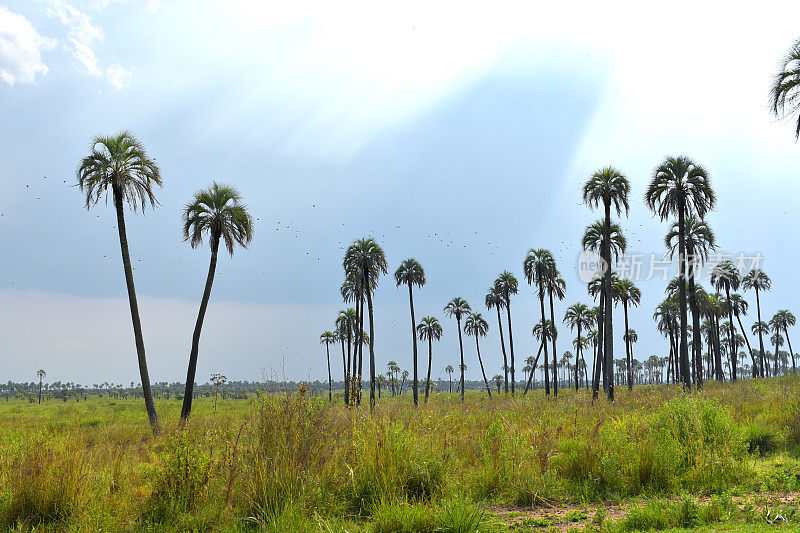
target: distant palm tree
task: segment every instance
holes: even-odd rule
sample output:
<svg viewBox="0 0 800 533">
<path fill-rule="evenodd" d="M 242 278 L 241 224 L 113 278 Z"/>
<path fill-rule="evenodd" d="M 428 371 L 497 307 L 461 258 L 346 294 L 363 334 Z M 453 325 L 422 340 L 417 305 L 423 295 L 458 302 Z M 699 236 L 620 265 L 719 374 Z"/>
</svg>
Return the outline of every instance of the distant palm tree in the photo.
<svg viewBox="0 0 800 533">
<path fill-rule="evenodd" d="M 573 346 L 577 352 L 581 354 L 579 360 L 576 355 L 576 362 L 575 366 L 577 367 L 575 370 L 576 382 L 578 382 L 580 371 L 583 370 L 584 374 L 584 382 L 587 389 L 589 388 L 589 383 L 587 369 L 587 365 L 585 361 L 585 358 L 582 354 L 591 344 L 590 340 L 586 337 L 582 337 L 578 336 L 573 341 Z"/>
<path fill-rule="evenodd" d="M 583 202 L 591 208 L 596 208 L 602 205 L 604 210 L 604 225 L 605 233 L 601 250 L 601 257 L 605 263 L 604 267 L 602 291 L 603 296 L 603 350 L 608 386 L 608 399 L 614 401 L 613 370 L 612 366 L 613 358 L 613 335 L 611 291 L 612 282 L 611 277 L 611 210 L 613 206 L 619 217 L 624 210 L 626 217 L 629 210 L 628 195 L 630 191 L 630 184 L 626 177 L 618 170 L 609 166 L 594 173 L 583 186 Z"/>
<path fill-rule="evenodd" d="M 780 71 L 775 75 L 770 94 L 772 111 L 777 117 L 782 118 L 790 115 L 797 114 L 796 139 L 800 136 L 800 38 L 791 47 L 782 61 Z"/>
<path fill-rule="evenodd" d="M 672 216 L 678 216 L 678 254 L 680 287 L 679 288 L 679 325 L 680 329 L 679 358 L 681 365 L 683 383 L 685 388 L 691 388 L 688 347 L 687 299 L 685 263 L 687 259 L 686 238 L 686 217 L 695 213 L 701 220 L 714 206 L 716 198 L 710 183 L 709 174 L 704 168 L 685 156 L 667 157 L 655 170 L 651 181 L 645 194 L 645 201 L 652 211 L 663 221 Z"/>
<path fill-rule="evenodd" d="M 789 310 L 779 310 L 775 315 L 772 320 L 773 321 L 780 326 L 785 336 L 790 352 L 790 356 L 792 360 L 793 375 L 796 373 L 796 364 L 788 332 L 788 327 L 796 325 L 796 318 Z"/>
<path fill-rule="evenodd" d="M 351 380 L 351 364 L 353 364 L 352 350 L 353 338 L 353 333 L 356 329 L 357 323 L 357 316 L 354 308 L 350 308 L 340 311 L 336 321 L 337 333 L 342 344 L 343 354 L 344 378 L 345 387 L 344 396 L 345 405 L 350 405 L 351 397 L 350 399 Z M 347 347 L 347 356 L 345 360 L 344 346 L 346 341 Z"/>
<path fill-rule="evenodd" d="M 320 335 L 320 344 L 325 344 L 326 350 L 327 359 L 327 363 L 329 378 L 329 402 L 332 402 L 332 377 L 330 359 L 329 345 L 336 342 L 336 337 L 334 333 L 330 331 L 326 331 Z"/>
<path fill-rule="evenodd" d="M 452 393 L 452 374 L 454 371 L 454 369 L 452 365 L 447 365 L 445 368 L 445 372 L 448 373 L 449 377 L 449 393 Z"/>
<path fill-rule="evenodd" d="M 769 325 L 774 333 L 770 338 L 770 342 L 775 346 L 773 372 L 773 376 L 778 376 L 778 369 L 779 349 L 784 345 L 784 341 L 783 337 L 780 332 L 782 329 L 779 325 L 770 323 Z"/>
<path fill-rule="evenodd" d="M 498 293 L 504 298 L 507 317 L 509 336 L 510 362 L 510 371 L 511 391 L 512 397 L 515 393 L 515 359 L 513 338 L 511 316 L 510 296 L 518 294 L 518 280 L 508 271 L 503 271 L 495 281 L 494 286 Z"/>
<path fill-rule="evenodd" d="M 374 325 L 372 293 L 377 288 L 378 280 L 381 274 L 387 274 L 388 264 L 383 250 L 374 239 L 370 238 L 356 240 L 348 249 L 343 260 L 343 266 L 346 273 L 358 274 L 361 279 L 367 299 L 369 319 L 370 382 L 370 410 L 374 409 L 375 403 L 375 376 L 376 378 L 374 347 Z"/>
<path fill-rule="evenodd" d="M 638 306 L 641 300 L 641 292 L 631 280 L 627 279 L 620 279 L 614 285 L 612 289 L 615 295 L 615 300 L 622 303 L 624 312 L 624 324 L 626 333 L 623 336 L 626 347 L 626 372 L 628 389 L 632 391 L 633 385 L 632 358 L 632 348 L 630 342 L 630 337 L 627 332 L 631 331 L 629 327 L 628 316 L 628 308 Z"/>
<path fill-rule="evenodd" d="M 416 328 L 413 299 L 413 292 L 412 287 L 415 285 L 421 288 L 426 283 L 426 279 L 424 270 L 420 263 L 415 259 L 411 258 L 403 261 L 394 274 L 395 280 L 398 288 L 402 284 L 408 285 L 412 327 L 411 331 L 412 335 L 413 357 L 413 394 L 414 406 L 418 405 L 418 358 Z"/>
<path fill-rule="evenodd" d="M 503 362 L 505 393 L 508 393 L 509 389 L 508 376 L 508 361 L 505 346 L 501 316 L 500 311 L 505 305 L 505 299 L 499 292 L 495 286 L 489 287 L 489 289 L 485 297 L 485 304 L 488 309 L 496 308 L 498 323 L 499 334 L 500 334 L 501 349 L 503 357 Z"/>
<path fill-rule="evenodd" d="M 729 345 L 732 366 L 731 371 L 731 377 L 732 381 L 736 381 L 737 377 L 737 363 L 733 321 L 734 307 L 731 303 L 731 290 L 737 290 L 741 281 L 739 272 L 731 260 L 723 260 L 715 265 L 712 270 L 710 280 L 717 290 L 724 290 L 726 295 L 726 307 L 729 317 L 730 328 L 728 329 Z"/>
<path fill-rule="evenodd" d="M 751 330 L 754 335 L 758 335 L 760 339 L 764 336 L 769 334 L 769 327 L 767 323 L 762 321 L 758 321 L 751 326 Z M 768 363 L 766 361 L 766 355 L 760 355 L 760 377 L 766 377 L 766 375 L 769 371 Z M 763 341 L 761 342 L 762 346 L 763 346 Z"/>
<path fill-rule="evenodd" d="M 41 397 L 42 383 L 43 377 L 47 376 L 46 375 L 46 371 L 42 369 L 39 369 L 36 373 L 37 377 L 39 378 L 38 397 L 38 404 L 41 404 Z"/>
<path fill-rule="evenodd" d="M 443 331 L 443 329 L 437 318 L 430 316 L 422 317 L 421 323 L 416 328 L 420 340 L 427 340 L 429 345 L 429 355 L 428 366 L 425 390 L 425 403 L 428 399 L 431 380 L 432 354 L 432 340 L 440 341 Z"/>
<path fill-rule="evenodd" d="M 454 317 L 457 321 L 459 339 L 460 357 L 461 364 L 460 362 L 461 375 L 460 379 L 461 387 L 461 401 L 464 402 L 464 371 L 465 367 L 464 363 L 463 344 L 461 330 L 461 318 L 472 310 L 466 301 L 459 297 L 455 297 L 445 306 L 444 311 L 447 316 Z"/>
<path fill-rule="evenodd" d="M 185 207 L 183 213 L 183 237 L 194 248 L 202 244 L 205 236 L 209 238 L 211 253 L 210 265 L 193 335 L 180 420 L 185 423 L 190 416 L 201 332 L 205 315 L 210 297 L 216 269 L 219 245 L 221 241 L 232 258 L 236 244 L 245 249 L 253 237 L 253 220 L 241 200 L 241 195 L 237 189 L 214 182 L 209 188 L 197 191 L 192 200 Z"/>
<path fill-rule="evenodd" d="M 85 196 L 85 204 L 88 209 L 107 196 L 110 188 L 117 217 L 117 226 L 133 327 L 143 395 L 150 425 L 154 434 L 160 434 L 160 424 L 153 400 L 148 371 L 145 350 L 126 232 L 124 213 L 125 204 L 135 211 L 140 204 L 143 212 L 148 203 L 154 208 L 157 202 L 152 189 L 162 183 L 159 169 L 154 159 L 148 156 L 142 144 L 130 132 L 124 131 L 114 136 L 98 136 L 91 141 L 91 153 L 82 159 L 77 172 L 78 185 Z"/>
<path fill-rule="evenodd" d="M 580 303 L 576 303 L 568 308 L 564 317 L 563 322 L 570 327 L 571 331 L 577 329 L 577 337 L 574 346 L 576 350 L 576 362 L 574 366 L 575 389 L 578 390 L 578 360 L 583 359 L 582 351 L 586 344 L 580 341 L 582 328 L 587 330 L 592 327 L 593 318 L 588 307 L 584 304 Z"/>
<path fill-rule="evenodd" d="M 465 322 L 464 329 L 467 334 L 475 337 L 476 341 L 476 347 L 478 358 L 487 392 L 490 398 L 492 397 L 491 393 L 491 389 L 488 382 L 485 371 L 480 352 L 479 341 L 479 337 L 485 336 L 488 330 L 488 323 L 483 318 L 480 313 L 470 313 Z"/>
<path fill-rule="evenodd" d="M 545 323 L 545 306 L 544 299 L 551 279 L 557 271 L 554 259 L 549 251 L 544 249 L 530 249 L 527 254 L 523 262 L 523 270 L 525 278 L 529 285 L 536 286 L 540 304 L 541 320 L 540 324 Z M 547 340 L 544 335 L 539 337 L 542 343 L 542 349 L 545 359 L 544 374 L 546 396 L 550 394 L 550 379 L 548 365 L 548 353 Z"/>
<path fill-rule="evenodd" d="M 771 288 L 771 280 L 768 275 L 759 269 L 753 269 L 748 272 L 742 280 L 742 288 L 746 291 L 751 289 L 755 290 L 757 305 L 757 322 L 762 323 L 760 307 L 760 291 L 769 291 Z M 765 352 L 763 338 L 764 333 L 760 327 L 758 331 L 759 339 L 759 357 L 760 361 L 761 377 L 764 377 Z M 756 331 L 754 328 L 753 332 L 755 335 Z"/>
<path fill-rule="evenodd" d="M 495 374 L 492 379 L 495 383 L 497 388 L 497 392 L 499 396 L 501 391 L 501 387 L 503 384 L 504 380 L 504 376 L 500 374 Z"/>
<path fill-rule="evenodd" d="M 396 389 L 396 376 L 400 371 L 400 367 L 396 362 L 392 360 L 387 365 L 388 370 L 388 374 L 390 378 L 392 389 L 392 395 L 395 396 L 397 392 Z"/>
<path fill-rule="evenodd" d="M 534 338 L 540 341 L 539 353 L 545 352 L 544 365 L 545 376 L 547 375 L 549 363 L 548 365 L 547 354 L 547 343 L 557 336 L 557 332 L 553 324 L 550 320 L 542 320 L 532 328 L 532 334 Z M 532 373 L 535 369 L 536 364 L 534 359 L 531 365 Z M 553 368 L 553 378 L 556 379 L 555 372 L 555 368 Z"/>
</svg>

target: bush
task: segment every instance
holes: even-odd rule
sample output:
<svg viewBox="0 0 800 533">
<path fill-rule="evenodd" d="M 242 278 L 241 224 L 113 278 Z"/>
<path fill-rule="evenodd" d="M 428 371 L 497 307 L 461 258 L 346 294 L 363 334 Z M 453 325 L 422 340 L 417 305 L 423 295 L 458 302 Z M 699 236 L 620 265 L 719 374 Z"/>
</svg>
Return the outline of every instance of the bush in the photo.
<svg viewBox="0 0 800 533">
<path fill-rule="evenodd" d="M 779 435 L 777 431 L 773 429 L 756 422 L 754 422 L 746 427 L 744 431 L 744 441 L 747 447 L 748 453 L 763 456 L 769 455 L 779 448 Z"/>
</svg>

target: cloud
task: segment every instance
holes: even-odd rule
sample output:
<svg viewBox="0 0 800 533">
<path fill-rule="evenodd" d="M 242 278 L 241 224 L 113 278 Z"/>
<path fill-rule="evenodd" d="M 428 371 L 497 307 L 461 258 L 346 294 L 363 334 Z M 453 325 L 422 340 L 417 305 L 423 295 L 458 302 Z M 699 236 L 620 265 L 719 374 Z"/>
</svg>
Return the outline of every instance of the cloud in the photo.
<svg viewBox="0 0 800 533">
<path fill-rule="evenodd" d="M 48 67 L 42 60 L 42 52 L 52 49 L 56 43 L 56 39 L 40 36 L 24 16 L 14 13 L 0 5 L 0 79 L 10 85 L 17 83 L 28 84 L 34 83 L 37 74 L 45 75 L 48 71 Z"/>
<path fill-rule="evenodd" d="M 118 64 L 107 67 L 103 67 L 94 50 L 93 45 L 96 41 L 102 41 L 104 36 L 101 28 L 93 24 L 91 19 L 88 15 L 62 0 L 50 0 L 51 6 L 46 10 L 49 16 L 58 18 L 63 25 L 67 27 L 67 39 L 73 55 L 84 68 L 86 72 L 92 76 L 105 79 L 110 85 L 119 90 L 128 84 L 132 76 L 132 72 Z"/>
</svg>

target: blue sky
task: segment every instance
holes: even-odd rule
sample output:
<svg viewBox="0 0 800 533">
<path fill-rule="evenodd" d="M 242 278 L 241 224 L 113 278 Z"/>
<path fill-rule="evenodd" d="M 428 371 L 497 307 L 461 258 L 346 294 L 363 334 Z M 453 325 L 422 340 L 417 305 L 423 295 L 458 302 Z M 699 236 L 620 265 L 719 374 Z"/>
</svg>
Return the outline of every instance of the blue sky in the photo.
<svg viewBox="0 0 800 533">
<path fill-rule="evenodd" d="M 455 326 L 440 311 L 452 296 L 463 296 L 489 320 L 490 330 L 481 350 L 493 375 L 500 367 L 496 320 L 482 305 L 484 293 L 499 271 L 511 269 L 524 287 L 512 305 L 517 354 L 536 353 L 530 333 L 537 309 L 532 290 L 522 282 L 522 261 L 529 247 L 552 249 L 568 285 L 567 299 L 556 307 L 557 318 L 571 302 L 590 302 L 575 271 L 583 228 L 600 216 L 580 204 L 580 185 L 593 170 L 612 163 L 629 176 L 632 186 L 630 218 L 621 221 L 633 252 L 662 254 L 665 225 L 654 219 L 640 200 L 653 169 L 666 155 L 686 153 L 709 168 L 720 202 L 709 218 L 724 252 L 761 253 L 774 290 L 761 299 L 765 315 L 793 306 L 800 295 L 791 280 L 797 258 L 793 236 L 800 148 L 794 142 L 792 125 L 770 117 L 767 100 L 770 77 L 797 34 L 799 7 L 786 1 L 738 11 L 679 2 L 655 9 L 634 3 L 535 8 L 521 2 L 500 2 L 489 10 L 460 3 L 404 3 L 388 9 L 371 2 L 317 3 L 62 0 L 0 1 L 0 243 L 0 380 L 31 380 L 40 366 L 54 379 L 84 383 L 138 380 L 113 210 L 102 204 L 87 212 L 74 182 L 74 169 L 93 135 L 131 129 L 160 164 L 164 180 L 157 210 L 127 216 L 152 380 L 181 380 L 207 265 L 208 249 L 191 250 L 181 239 L 179 212 L 194 190 L 216 180 L 239 186 L 257 222 L 253 246 L 221 261 L 201 344 L 198 380 L 213 372 L 253 381 L 265 375 L 323 379 L 324 353 L 317 341 L 342 306 L 338 295 L 343 248 L 357 237 L 373 236 L 384 245 L 392 271 L 403 258 L 416 257 L 427 270 L 428 284 L 416 297 L 417 315 L 433 314 L 445 323 L 445 337 L 434 349 L 434 377 L 457 358 Z M 380 369 L 391 359 L 410 367 L 408 296 L 386 276 L 376 295 L 376 352 Z M 650 319 L 666 282 L 642 281 L 643 301 L 629 318 L 640 339 L 634 350 L 639 359 L 667 352 Z M 469 378 L 480 376 L 471 343 L 466 350 Z M 617 349 L 622 354 L 620 310 Z"/>
</svg>

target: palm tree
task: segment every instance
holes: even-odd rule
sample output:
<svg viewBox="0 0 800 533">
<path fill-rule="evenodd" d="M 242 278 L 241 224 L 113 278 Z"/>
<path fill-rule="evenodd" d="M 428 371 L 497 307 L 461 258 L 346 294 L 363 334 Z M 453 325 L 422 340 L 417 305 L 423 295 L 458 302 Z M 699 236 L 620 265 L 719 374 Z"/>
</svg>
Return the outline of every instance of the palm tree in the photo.
<svg viewBox="0 0 800 533">
<path fill-rule="evenodd" d="M 589 309 L 585 304 L 577 303 L 569 307 L 566 312 L 563 321 L 567 325 L 569 326 L 571 331 L 577 329 L 577 337 L 574 346 L 576 350 L 576 362 L 574 366 L 575 374 L 575 389 L 578 390 L 578 360 L 583 359 L 582 350 L 586 343 L 580 343 L 582 329 L 587 329 L 591 328 L 593 319 Z"/>
<path fill-rule="evenodd" d="M 459 337 L 460 359 L 461 377 L 460 376 L 461 390 L 461 401 L 464 402 L 464 365 L 463 346 L 461 330 L 461 318 L 472 310 L 466 301 L 459 297 L 454 297 L 444 308 L 445 314 L 450 317 L 454 317 L 457 321 L 457 325 Z"/>
<path fill-rule="evenodd" d="M 604 262 L 603 284 L 602 288 L 603 300 L 603 353 L 608 383 L 608 399 L 614 401 L 614 389 L 612 375 L 613 370 L 611 364 L 613 360 L 613 331 L 611 301 L 611 226 L 611 212 L 612 206 L 617 211 L 617 216 L 621 216 L 623 209 L 627 217 L 629 210 L 628 195 L 630 191 L 630 184 L 626 177 L 619 171 L 609 166 L 594 173 L 583 186 L 583 202 L 591 208 L 597 208 L 602 204 L 604 211 L 604 235 L 600 255 Z"/>
<path fill-rule="evenodd" d="M 790 311 L 783 309 L 785 310 L 779 310 L 775 315 L 772 320 L 779 324 L 785 336 L 789 348 L 792 364 L 793 374 L 796 374 L 796 364 L 788 332 L 788 327 L 796 325 L 796 318 Z"/>
<path fill-rule="evenodd" d="M 547 343 L 557 336 L 557 331 L 553 323 L 549 320 L 543 320 L 535 324 L 531 331 L 534 338 L 540 341 L 539 355 L 543 350 L 545 355 L 544 362 L 544 368 L 545 376 L 548 376 Z M 538 355 L 531 365 L 533 373 L 536 366 L 536 362 L 538 359 Z M 553 377 L 555 381 L 555 366 L 553 369 Z M 526 392 L 528 387 L 526 385 Z"/>
<path fill-rule="evenodd" d="M 555 260 L 553 260 L 553 270 L 549 272 L 547 282 L 550 312 L 550 322 L 555 325 L 553 296 L 555 295 L 560 301 L 565 298 L 566 286 L 565 282 L 560 276 L 560 274 L 555 267 Z M 551 339 L 553 354 L 553 362 L 554 374 L 556 374 L 557 365 L 556 336 L 554 335 Z M 554 392 L 554 396 L 557 396 L 558 388 L 558 376 L 554 375 L 553 388 Z"/>
<path fill-rule="evenodd" d="M 536 285 L 540 303 L 541 319 L 540 325 L 545 322 L 545 307 L 544 300 L 549 281 L 556 269 L 555 262 L 550 251 L 543 249 L 530 249 L 527 254 L 523 262 L 523 270 L 526 280 L 530 286 Z M 550 384 L 549 371 L 547 362 L 548 358 L 548 350 L 545 337 L 543 334 L 540 338 L 545 359 L 544 372 L 546 396 L 550 394 Z"/>
<path fill-rule="evenodd" d="M 39 369 L 36 373 L 37 377 L 39 378 L 38 395 L 38 404 L 41 404 L 41 397 L 42 383 L 43 377 L 47 376 L 46 375 L 46 371 L 42 369 Z"/>
<path fill-rule="evenodd" d="M 351 373 L 353 333 L 357 324 L 357 318 L 355 309 L 349 308 L 346 310 L 341 310 L 336 320 L 336 327 L 340 342 L 342 343 L 343 357 L 345 392 L 344 396 L 345 406 L 350 404 Z M 344 350 L 345 340 L 347 344 L 347 355 L 346 360 Z"/>
<path fill-rule="evenodd" d="M 744 327 L 741 320 L 741 316 L 746 316 L 749 306 L 746 300 L 738 293 L 733 293 L 728 300 L 728 304 L 732 309 L 734 317 L 736 317 L 744 342 L 748 348 L 748 352 L 752 359 L 753 363 L 751 366 L 752 377 L 756 377 L 758 366 L 754 355 L 754 351 L 750 344 Z"/>
<path fill-rule="evenodd" d="M 330 331 L 326 331 L 320 335 L 320 344 L 325 344 L 326 350 L 328 371 L 329 377 L 329 402 L 332 402 L 332 377 L 330 360 L 329 345 L 332 343 L 336 342 L 336 337 L 334 333 Z"/>
<path fill-rule="evenodd" d="M 480 313 L 470 313 L 465 322 L 464 329 L 467 334 L 475 337 L 476 343 L 476 348 L 480 366 L 487 392 L 491 399 L 491 390 L 486 375 L 480 352 L 479 343 L 479 337 L 485 336 L 488 330 L 488 323 L 483 318 Z"/>
<path fill-rule="evenodd" d="M 183 237 L 194 248 L 202 244 L 205 236 L 209 238 L 211 250 L 210 266 L 193 335 L 181 414 L 181 420 L 184 424 L 190 416 L 201 332 L 205 315 L 210 297 L 216 269 L 219 246 L 221 241 L 232 258 L 236 244 L 245 249 L 253 237 L 253 220 L 241 200 L 241 195 L 237 189 L 214 182 L 208 189 L 200 190 L 196 192 L 191 202 L 185 206 L 183 213 Z"/>
<path fill-rule="evenodd" d="M 731 290 L 737 290 L 741 281 L 740 275 L 738 271 L 731 260 L 723 260 L 714 266 L 711 273 L 711 282 L 717 290 L 724 290 L 726 295 L 726 306 L 729 317 L 730 328 L 728 329 L 729 339 L 729 346 L 732 366 L 731 373 L 732 382 L 737 380 L 737 363 L 735 355 L 736 353 L 733 322 L 734 307 L 731 303 Z"/>
<path fill-rule="evenodd" d="M 628 320 L 628 306 L 635 307 L 639 305 L 641 298 L 641 292 L 631 280 L 627 279 L 620 279 L 614 286 L 616 300 L 622 303 L 624 312 L 624 324 L 626 333 L 624 336 L 626 347 L 626 368 L 628 389 L 632 390 L 633 386 L 632 359 L 632 351 L 630 331 Z"/>
<path fill-rule="evenodd" d="M 518 294 L 518 280 L 508 271 L 503 271 L 495 281 L 494 286 L 498 293 L 502 296 L 505 301 L 505 306 L 507 314 L 507 318 L 509 337 L 510 361 L 511 395 L 515 395 L 515 360 L 510 305 L 510 296 Z"/>
<path fill-rule="evenodd" d="M 778 370 L 779 349 L 784 345 L 784 340 L 781 334 L 782 329 L 780 325 L 770 322 L 769 326 L 774 333 L 770 338 L 770 342 L 775 346 L 773 372 L 773 376 L 777 376 Z"/>
<path fill-rule="evenodd" d="M 762 323 L 760 307 L 760 291 L 769 291 L 771 288 L 771 280 L 768 275 L 759 269 L 753 269 L 748 272 L 742 280 L 742 288 L 746 291 L 751 289 L 755 290 L 757 305 L 757 322 Z M 761 329 L 759 329 L 759 345 L 760 343 L 759 353 L 761 373 L 761 377 L 764 377 L 764 368 L 765 358 L 763 336 Z"/>
<path fill-rule="evenodd" d="M 418 405 L 418 356 L 417 347 L 416 326 L 414 313 L 413 294 L 412 287 L 415 285 L 421 288 L 426 282 L 424 269 L 416 259 L 411 258 L 403 261 L 394 274 L 395 280 L 398 288 L 402 284 L 408 285 L 411 315 L 413 355 L 413 392 L 414 406 Z"/>
<path fill-rule="evenodd" d="M 505 393 L 507 394 L 509 390 L 508 377 L 508 363 L 503 334 L 503 330 L 500 311 L 505 305 L 505 299 L 499 292 L 495 286 L 489 287 L 489 289 L 485 297 L 485 304 L 488 309 L 496 308 L 498 323 L 499 334 L 500 334 L 501 349 L 503 357 L 503 362 Z"/>
<path fill-rule="evenodd" d="M 577 336 L 573 341 L 573 346 L 580 355 L 581 353 L 579 360 L 576 355 L 576 362 L 575 366 L 577 367 L 575 370 L 576 382 L 579 381 L 579 373 L 581 369 L 583 369 L 585 384 L 588 391 L 589 385 L 587 367 L 584 356 L 582 355 L 584 350 L 589 347 L 591 343 L 588 337 Z M 590 326 L 591 328 L 591 321 Z M 576 389 L 577 391 L 577 384 Z"/>
<path fill-rule="evenodd" d="M 449 393 L 452 393 L 452 374 L 454 371 L 454 369 L 452 365 L 447 365 L 445 368 L 445 372 L 448 373 L 449 377 Z"/>
<path fill-rule="evenodd" d="M 373 305 L 372 294 L 377 287 L 379 276 L 387 273 L 388 266 L 384 251 L 372 238 L 358 239 L 348 248 L 343 261 L 343 266 L 346 273 L 359 274 L 367 299 L 369 318 L 370 381 L 370 409 L 373 410 L 375 405 L 375 381 L 374 326 Z"/>
<path fill-rule="evenodd" d="M 710 183 L 708 172 L 704 168 L 685 156 L 667 157 L 655 170 L 651 181 L 645 194 L 645 201 L 650 209 L 664 222 L 671 216 L 678 216 L 678 254 L 680 287 L 679 292 L 680 337 L 679 354 L 682 372 L 682 380 L 686 389 L 691 388 L 688 349 L 686 276 L 685 263 L 687 259 L 686 236 L 686 217 L 695 213 L 701 220 L 715 205 L 715 195 Z"/>
<path fill-rule="evenodd" d="M 392 360 L 387 365 L 388 370 L 387 374 L 389 375 L 392 389 L 392 396 L 395 396 L 397 392 L 395 384 L 396 384 L 396 376 L 400 371 L 400 367 L 396 362 Z"/>
<path fill-rule="evenodd" d="M 504 376 L 500 374 L 495 374 L 492 379 L 495 383 L 497 388 L 497 392 L 499 396 L 504 380 Z"/>
<path fill-rule="evenodd" d="M 416 330 L 420 340 L 427 340 L 429 345 L 429 356 L 425 392 L 425 403 L 428 399 L 431 379 L 432 355 L 432 340 L 440 341 L 443 331 L 443 329 L 437 318 L 430 316 L 422 317 L 421 323 L 417 326 Z"/>
<path fill-rule="evenodd" d="M 758 335 L 760 339 L 765 335 L 769 335 L 769 327 L 767 323 L 762 321 L 758 321 L 751 326 L 751 330 L 754 335 Z M 764 352 L 759 352 L 760 377 L 764 377 L 769 370 L 768 363 L 765 367 L 766 356 L 762 353 Z M 761 344 L 763 348 L 763 340 Z"/>
<path fill-rule="evenodd" d="M 782 118 L 794 114 L 799 114 L 795 133 L 797 139 L 800 135 L 800 38 L 792 46 L 782 61 L 780 71 L 775 75 L 770 94 L 772 111 L 775 116 Z"/>
<path fill-rule="evenodd" d="M 594 252 L 600 255 L 602 248 L 603 240 L 605 233 L 605 222 L 602 220 L 598 220 L 585 228 L 584 235 L 582 239 L 582 246 L 584 250 Z M 611 245 L 611 251 L 615 260 L 626 251 L 627 245 L 627 240 L 618 224 L 612 223 L 609 233 Z"/>
<path fill-rule="evenodd" d="M 77 172 L 77 182 L 84 195 L 87 209 L 97 204 L 101 198 L 106 198 L 110 189 L 117 216 L 117 225 L 132 321 L 143 395 L 150 424 L 154 434 L 160 434 L 160 424 L 153 400 L 148 371 L 145 350 L 126 232 L 124 213 L 125 203 L 136 212 L 138 204 L 143 212 L 148 203 L 154 208 L 157 202 L 152 188 L 162 185 L 161 176 L 156 161 L 148 156 L 142 144 L 130 132 L 124 131 L 114 136 L 99 136 L 93 139 L 90 146 L 91 153 L 82 159 Z"/>
</svg>

